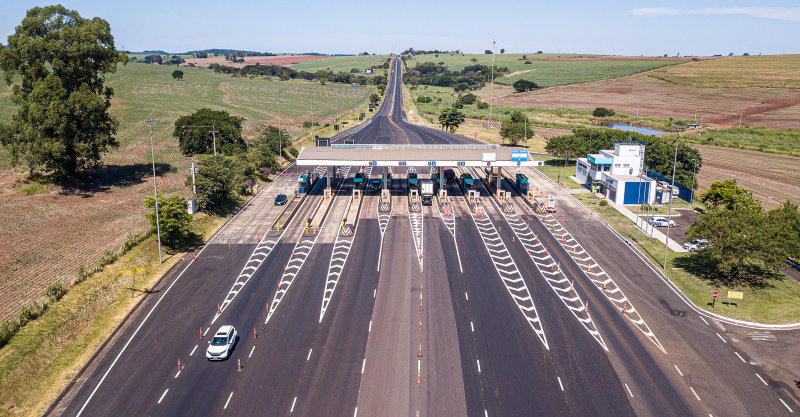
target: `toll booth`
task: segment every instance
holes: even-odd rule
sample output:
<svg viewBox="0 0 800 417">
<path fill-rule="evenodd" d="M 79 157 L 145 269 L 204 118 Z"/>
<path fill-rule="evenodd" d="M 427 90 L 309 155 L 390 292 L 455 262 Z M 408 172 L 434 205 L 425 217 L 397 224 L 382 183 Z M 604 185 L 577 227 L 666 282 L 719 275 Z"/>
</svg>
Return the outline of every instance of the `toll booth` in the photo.
<svg viewBox="0 0 800 417">
<path fill-rule="evenodd" d="M 409 189 L 416 188 L 417 188 L 419 183 L 416 172 L 408 172 L 408 185 Z"/>
<path fill-rule="evenodd" d="M 521 173 L 517 173 L 516 176 L 516 184 L 518 189 L 522 195 L 526 195 L 528 191 L 529 187 L 529 180 L 527 176 L 525 174 Z"/>
<path fill-rule="evenodd" d="M 354 181 L 354 187 L 357 188 L 364 189 L 366 184 L 366 181 L 365 176 L 363 172 L 359 172 L 355 174 Z"/>
<path fill-rule="evenodd" d="M 315 173 L 303 172 L 298 178 L 298 194 L 304 194 L 309 193 L 313 188 L 316 183 L 317 179 L 317 174 Z"/>
</svg>

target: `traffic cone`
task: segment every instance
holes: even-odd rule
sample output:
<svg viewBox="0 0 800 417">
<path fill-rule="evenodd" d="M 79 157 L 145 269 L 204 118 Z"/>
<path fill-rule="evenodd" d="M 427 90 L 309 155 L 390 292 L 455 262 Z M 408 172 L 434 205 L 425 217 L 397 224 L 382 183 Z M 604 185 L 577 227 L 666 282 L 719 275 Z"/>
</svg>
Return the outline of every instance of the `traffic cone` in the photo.
<svg viewBox="0 0 800 417">
<path fill-rule="evenodd" d="M 221 314 L 221 307 L 219 303 L 218 304 L 218 314 Z"/>
<path fill-rule="evenodd" d="M 239 359 L 237 359 L 237 368 L 238 372 L 241 372 L 242 371 L 241 360 Z"/>
<path fill-rule="evenodd" d="M 201 326 L 200 329 L 200 339 L 203 339 L 203 330 Z"/>
<path fill-rule="evenodd" d="M 571 281 L 570 290 L 571 292 L 574 288 L 574 281 L 575 280 Z"/>
<path fill-rule="evenodd" d="M 269 305 L 267 302 L 266 307 L 266 313 L 269 313 Z"/>
<path fill-rule="evenodd" d="M 627 309 L 627 302 L 625 302 L 622 310 L 622 313 L 626 313 Z"/>
<path fill-rule="evenodd" d="M 419 330 L 421 333 L 422 329 L 422 322 L 420 319 L 419 324 Z"/>
<path fill-rule="evenodd" d="M 253 337 L 256 338 L 257 338 L 257 334 L 255 326 L 253 328 Z"/>
<path fill-rule="evenodd" d="M 177 362 L 178 366 L 178 371 L 180 372 L 182 369 L 180 358 L 179 357 Z"/>
<path fill-rule="evenodd" d="M 589 305 L 588 299 L 586 303 L 585 302 L 585 307 L 584 311 L 587 312 L 588 312 L 588 303 Z"/>
<path fill-rule="evenodd" d="M 422 352 L 422 348 L 421 344 L 419 344 L 418 355 L 418 357 L 422 357 L 423 356 Z"/>
<path fill-rule="evenodd" d="M 512 242 L 515 242 L 515 237 L 516 236 L 512 235 Z"/>
<path fill-rule="evenodd" d="M 420 306 L 419 311 L 423 311 L 423 303 L 421 299 L 420 301 Z"/>
<path fill-rule="evenodd" d="M 232 251 L 231 246 L 229 242 L 228 247 L 229 251 L 231 251 L 231 249 Z"/>
<path fill-rule="evenodd" d="M 602 287 L 605 292 L 606 289 L 606 283 L 604 282 Z"/>
</svg>

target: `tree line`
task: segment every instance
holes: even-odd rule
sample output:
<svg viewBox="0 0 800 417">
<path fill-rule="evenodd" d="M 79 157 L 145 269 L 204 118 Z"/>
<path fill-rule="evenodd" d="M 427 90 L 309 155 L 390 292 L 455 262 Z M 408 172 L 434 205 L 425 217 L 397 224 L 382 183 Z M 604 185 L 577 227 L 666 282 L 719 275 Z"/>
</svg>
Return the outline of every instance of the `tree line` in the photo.
<svg viewBox="0 0 800 417">
<path fill-rule="evenodd" d="M 383 75 L 366 76 L 349 72 L 339 72 L 335 73 L 328 70 L 320 70 L 315 72 L 299 71 L 287 67 L 276 65 L 264 65 L 256 64 L 238 68 L 216 64 L 210 64 L 209 67 L 216 73 L 230 75 L 236 77 L 267 76 L 277 77 L 282 80 L 296 79 L 311 80 L 317 80 L 336 83 L 351 84 L 385 86 L 387 83 L 387 77 Z"/>
<path fill-rule="evenodd" d="M 443 62 L 436 63 L 430 62 L 418 63 L 412 68 L 409 68 L 403 75 L 403 83 L 415 86 L 422 84 L 434 86 L 454 88 L 456 92 L 479 89 L 487 83 L 491 76 L 491 70 L 489 66 L 477 64 L 467 66 L 459 71 L 449 71 Z M 507 67 L 494 68 L 495 78 L 509 72 Z"/>
</svg>

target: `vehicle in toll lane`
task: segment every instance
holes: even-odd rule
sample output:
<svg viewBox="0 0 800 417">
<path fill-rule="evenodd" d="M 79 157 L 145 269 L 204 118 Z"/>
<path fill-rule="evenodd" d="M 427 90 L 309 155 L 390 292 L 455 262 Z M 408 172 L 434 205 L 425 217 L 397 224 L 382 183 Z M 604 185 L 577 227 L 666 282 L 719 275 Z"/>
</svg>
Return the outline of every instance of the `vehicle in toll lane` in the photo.
<svg viewBox="0 0 800 417">
<path fill-rule="evenodd" d="M 422 205 L 425 206 L 431 206 L 432 204 L 432 200 L 433 196 L 431 195 L 422 195 L 421 197 Z"/>
<path fill-rule="evenodd" d="M 287 203 L 288 199 L 286 195 L 284 194 L 279 194 L 275 197 L 274 204 L 277 206 L 281 206 Z"/>
<path fill-rule="evenodd" d="M 659 227 L 675 227 L 675 221 L 664 217 L 653 217 L 649 219 L 649 223 L 654 226 Z"/>
<path fill-rule="evenodd" d="M 238 340 L 238 334 L 233 325 L 223 325 L 217 330 L 209 344 L 206 354 L 206 358 L 209 360 L 224 360 L 230 357 L 230 355 L 234 347 Z"/>
<path fill-rule="evenodd" d="M 370 188 L 374 191 L 380 191 L 382 187 L 382 181 L 379 179 L 375 179 L 371 181 L 371 183 Z"/>
<path fill-rule="evenodd" d="M 432 205 L 432 198 L 435 193 L 434 183 L 432 179 L 420 179 L 420 195 L 422 199 L 422 204 L 426 206 Z"/>
<path fill-rule="evenodd" d="M 456 176 L 454 170 L 449 168 L 444 170 L 444 176 L 447 183 L 453 182 L 456 178 Z"/>
</svg>

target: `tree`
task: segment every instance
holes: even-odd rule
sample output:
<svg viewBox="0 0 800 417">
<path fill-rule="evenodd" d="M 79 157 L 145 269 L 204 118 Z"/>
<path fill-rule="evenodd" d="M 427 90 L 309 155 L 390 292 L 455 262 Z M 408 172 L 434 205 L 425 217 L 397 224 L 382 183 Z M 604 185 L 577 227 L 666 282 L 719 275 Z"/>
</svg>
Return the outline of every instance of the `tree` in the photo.
<svg viewBox="0 0 800 417">
<path fill-rule="evenodd" d="M 187 202 L 185 198 L 175 195 L 164 197 L 159 192 L 158 197 L 158 215 L 156 216 L 154 196 L 147 196 L 144 200 L 145 208 L 149 211 L 145 216 L 149 221 L 154 232 L 156 229 L 156 217 L 158 217 L 161 237 L 162 242 L 169 247 L 175 247 L 186 241 L 190 235 L 192 230 L 191 225 L 191 216 L 187 211 Z"/>
<path fill-rule="evenodd" d="M 195 54 L 196 58 L 207 58 L 208 56 L 207 52 L 205 51 L 197 51 Z"/>
<path fill-rule="evenodd" d="M 144 62 L 148 64 L 161 64 L 162 62 L 162 57 L 159 55 L 148 55 L 144 57 Z"/>
<path fill-rule="evenodd" d="M 527 59 L 527 55 L 522 55 L 522 60 L 526 60 Z"/>
<path fill-rule="evenodd" d="M 593 116 L 598 117 L 606 117 L 615 115 L 615 111 L 613 109 L 609 109 L 604 107 L 598 107 L 592 112 Z"/>
<path fill-rule="evenodd" d="M 505 50 L 506 49 L 501 48 L 500 51 L 501 54 L 504 54 Z"/>
<path fill-rule="evenodd" d="M 132 266 L 127 270 L 123 270 L 119 271 L 117 275 L 118 277 L 127 274 L 131 275 L 132 279 L 131 290 L 131 295 L 133 298 L 133 294 L 135 285 L 135 279 L 138 274 L 148 270 L 145 268 L 140 268 L 136 266 Z"/>
<path fill-rule="evenodd" d="M 369 100 L 370 104 L 375 105 L 380 101 L 380 97 L 377 93 L 373 93 L 369 96 Z"/>
<path fill-rule="evenodd" d="M 172 76 L 174 80 L 175 79 L 182 80 L 184 74 L 183 71 L 179 70 L 176 70 L 172 72 Z"/>
<path fill-rule="evenodd" d="M 786 248 L 787 256 L 797 261 L 800 261 L 800 212 L 797 205 L 788 200 L 779 208 L 768 211 L 768 214 L 771 224 L 780 225 L 779 230 L 783 233 L 776 237 L 778 241 L 778 245 Z"/>
<path fill-rule="evenodd" d="M 30 170 L 41 168 L 52 171 L 56 180 L 68 182 L 74 179 L 79 170 L 98 165 L 103 155 L 119 145 L 114 137 L 119 123 L 108 113 L 114 91 L 105 85 L 105 74 L 116 72 L 118 63 L 126 64 L 130 61 L 125 54 L 116 50 L 108 22 L 100 18 L 84 19 L 76 12 L 60 6 L 33 7 L 9 38 L 7 47 L 0 49 L 0 65 L 8 85 L 20 79 L 13 89 L 12 98 L 18 109 L 9 127 L 0 129 L 12 132 L 17 150 L 26 161 Z"/>
<path fill-rule="evenodd" d="M 482 109 L 480 110 L 486 109 L 489 107 L 488 103 L 482 101 L 478 101 L 476 105 L 477 109 Z"/>
<path fill-rule="evenodd" d="M 246 146 L 241 137 L 244 118 L 233 116 L 225 111 L 220 111 L 203 108 L 190 115 L 182 116 L 176 120 L 173 134 L 179 141 L 180 150 L 186 155 L 203 154 L 213 153 L 215 145 L 218 152 L 229 155 L 244 150 Z M 216 145 L 214 141 L 214 135 L 211 130 L 216 130 Z"/>
<path fill-rule="evenodd" d="M 472 93 L 468 93 L 458 99 L 464 104 L 469 105 L 473 104 L 478 101 L 478 96 Z"/>
<path fill-rule="evenodd" d="M 728 209 L 733 209 L 737 202 L 746 201 L 752 199 L 752 194 L 746 189 L 736 186 L 734 179 L 728 179 L 730 180 L 718 181 L 713 182 L 706 191 L 699 196 L 700 200 L 711 207 L 724 207 Z"/>
<path fill-rule="evenodd" d="M 585 141 L 582 138 L 575 135 L 565 135 L 563 136 L 553 137 L 548 140 L 544 150 L 549 153 L 555 156 L 561 157 L 574 158 L 586 155 Z"/>
<path fill-rule="evenodd" d="M 203 209 L 214 209 L 220 207 L 230 200 L 233 184 L 227 168 L 220 162 L 212 158 L 207 158 L 200 161 L 196 178 L 197 200 L 198 208 Z"/>
<path fill-rule="evenodd" d="M 519 79 L 512 84 L 516 92 L 524 92 L 539 88 L 539 87 L 535 82 L 523 79 Z"/>
<path fill-rule="evenodd" d="M 476 63 L 478 62 L 477 58 L 471 58 L 470 60 L 471 62 Z"/>
<path fill-rule="evenodd" d="M 438 119 L 441 125 L 446 129 L 452 132 L 462 123 L 464 122 L 464 114 L 455 109 L 448 108 L 444 108 L 441 112 Z"/>
<path fill-rule="evenodd" d="M 484 54 L 492 54 L 492 51 L 487 49 L 488 50 L 485 50 Z"/>
<path fill-rule="evenodd" d="M 530 128 L 530 121 L 526 122 L 526 118 L 522 112 L 518 110 L 514 110 L 511 114 L 509 119 L 502 122 L 500 133 L 501 136 L 509 140 L 512 145 L 515 146 L 526 137 L 533 137 L 533 132 Z"/>
</svg>

